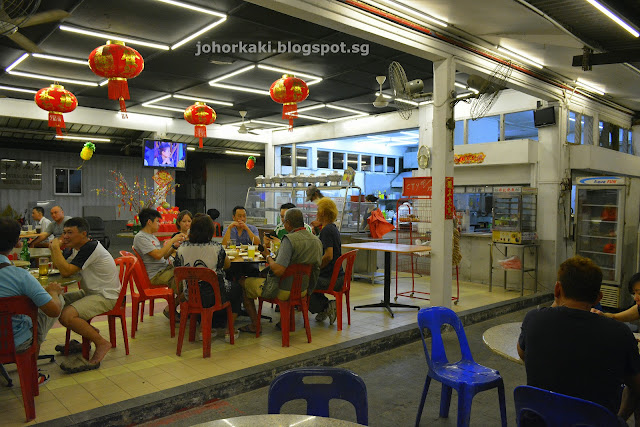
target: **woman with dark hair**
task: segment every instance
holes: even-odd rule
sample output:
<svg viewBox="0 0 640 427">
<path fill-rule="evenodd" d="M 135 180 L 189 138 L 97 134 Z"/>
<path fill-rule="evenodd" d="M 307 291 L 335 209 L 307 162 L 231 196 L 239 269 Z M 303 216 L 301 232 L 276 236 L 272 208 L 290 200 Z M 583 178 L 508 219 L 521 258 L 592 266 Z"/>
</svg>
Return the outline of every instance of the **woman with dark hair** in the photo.
<svg viewBox="0 0 640 427">
<path fill-rule="evenodd" d="M 208 210 L 207 211 L 207 216 L 208 214 L 211 218 L 214 224 L 214 236 L 217 237 L 222 237 L 222 226 L 220 223 L 216 222 L 220 215 L 220 212 L 216 209 L 210 209 Z"/>
<path fill-rule="evenodd" d="M 212 240 L 214 227 L 213 222 L 209 216 L 204 215 L 195 217 L 190 228 L 189 240 L 184 242 L 178 249 L 173 266 L 202 267 L 209 268 L 216 273 L 220 289 L 222 302 L 230 301 L 235 320 L 240 309 L 242 290 L 237 283 L 232 282 L 226 278 L 225 270 L 230 268 L 231 262 L 221 244 Z M 215 296 L 212 288 L 208 283 L 200 282 L 200 290 L 203 307 L 212 307 L 215 303 Z M 188 300 L 188 290 L 185 288 L 184 295 Z"/>
<path fill-rule="evenodd" d="M 189 210 L 181 210 L 177 216 L 176 221 L 177 232 L 173 234 L 172 237 L 180 233 L 187 235 L 189 235 L 190 230 L 194 217 Z"/>
</svg>

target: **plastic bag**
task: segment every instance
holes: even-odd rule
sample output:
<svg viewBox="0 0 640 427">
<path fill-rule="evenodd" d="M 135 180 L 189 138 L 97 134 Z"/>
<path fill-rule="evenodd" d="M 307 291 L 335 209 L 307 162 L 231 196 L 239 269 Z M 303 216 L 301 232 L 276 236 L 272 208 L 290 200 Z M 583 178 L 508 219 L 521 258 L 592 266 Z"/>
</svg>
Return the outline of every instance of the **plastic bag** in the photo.
<svg viewBox="0 0 640 427">
<path fill-rule="evenodd" d="M 498 260 L 497 262 L 500 267 L 506 270 L 512 269 L 517 270 L 521 270 L 522 268 L 522 263 L 519 257 L 517 256 L 512 256 L 510 257 L 502 260 Z"/>
</svg>

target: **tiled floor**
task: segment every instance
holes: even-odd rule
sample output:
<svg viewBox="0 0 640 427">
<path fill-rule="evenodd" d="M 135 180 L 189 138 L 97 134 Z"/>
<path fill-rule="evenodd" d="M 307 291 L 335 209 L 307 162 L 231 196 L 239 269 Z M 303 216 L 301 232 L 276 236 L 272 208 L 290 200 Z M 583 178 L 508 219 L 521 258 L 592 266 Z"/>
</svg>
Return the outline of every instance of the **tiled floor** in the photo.
<svg viewBox="0 0 640 427">
<path fill-rule="evenodd" d="M 168 322 L 161 312 L 165 304 L 157 303 L 155 309 L 157 314 L 150 318 L 147 310 L 134 340 L 130 338 L 130 355 L 126 356 L 118 322 L 117 348 L 111 350 L 98 370 L 75 374 L 65 374 L 57 365 L 66 359 L 58 355 L 54 364 L 41 362 L 41 368 L 51 375 L 51 380 L 41 390 L 36 400 L 36 423 L 87 410 L 252 366 L 325 347 L 415 322 L 416 309 L 395 309 L 395 318 L 391 318 L 382 308 L 351 310 L 352 326 L 347 325 L 345 312 L 343 329 L 340 333 L 326 322 L 318 323 L 311 317 L 312 343 L 307 343 L 301 315 L 297 314 L 296 331 L 291 334 L 290 348 L 281 347 L 281 333 L 272 325 L 263 320 L 263 334 L 257 340 L 254 335 L 242 334 L 233 346 L 224 342 L 224 331 L 220 330 L 212 342 L 211 358 L 202 359 L 202 342 L 184 342 L 182 356 L 176 356 L 176 338 L 170 338 Z M 459 304 L 453 306 L 453 310 L 460 311 L 519 297 L 519 292 L 496 288 L 489 294 L 487 285 L 461 282 Z M 24 425 L 25 416 L 15 365 L 7 365 L 7 370 L 14 380 L 14 388 L 0 387 L 0 410 L 3 426 Z M 379 302 L 382 297 L 383 285 L 352 281 L 351 306 Z M 42 354 L 55 354 L 54 346 L 64 343 L 65 331 L 58 323 L 50 332 L 42 348 Z M 107 318 L 97 318 L 91 323 L 101 330 L 104 336 L 108 336 Z M 429 301 L 400 297 L 398 301 L 426 307 Z M 428 288 L 428 278 L 416 281 L 416 289 Z M 274 316 L 276 320 L 280 317 L 267 305 L 265 314 Z M 401 279 L 401 290 L 409 288 L 408 279 Z M 240 317 L 236 326 L 248 323 L 248 318 Z M 131 320 L 129 316 L 127 322 L 129 331 Z"/>
</svg>

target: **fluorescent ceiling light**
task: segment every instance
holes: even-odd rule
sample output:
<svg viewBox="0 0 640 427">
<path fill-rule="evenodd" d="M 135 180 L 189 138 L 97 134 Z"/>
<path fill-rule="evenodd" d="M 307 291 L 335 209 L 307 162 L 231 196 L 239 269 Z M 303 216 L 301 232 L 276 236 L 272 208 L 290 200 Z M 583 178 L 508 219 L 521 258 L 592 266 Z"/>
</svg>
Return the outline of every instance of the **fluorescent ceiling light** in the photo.
<svg viewBox="0 0 640 427">
<path fill-rule="evenodd" d="M 298 112 L 310 111 L 313 110 L 326 107 L 326 105 L 322 103 L 323 104 L 318 104 L 311 106 L 300 108 L 298 108 Z"/>
<path fill-rule="evenodd" d="M 426 100 L 428 101 L 423 101 L 419 103 L 419 107 L 420 106 L 428 105 L 433 103 L 433 100 Z"/>
<path fill-rule="evenodd" d="M 219 83 L 213 83 L 209 82 L 210 86 L 219 88 L 224 89 L 240 91 L 270 96 L 270 92 L 268 91 L 250 88 L 235 86 Z"/>
<path fill-rule="evenodd" d="M 416 17 L 417 17 L 444 27 L 449 26 L 446 22 L 431 16 L 412 8 L 392 0 L 377 0 L 377 2 L 367 1 L 373 5 L 375 5 L 378 1 L 384 5 L 378 5 L 378 7 L 383 6 L 384 9 L 389 10 L 388 7 L 384 8 L 385 5 L 390 6 L 398 10 L 392 11 L 399 16 L 415 21 Z M 412 15 L 414 16 L 408 16 L 404 14 L 396 12 L 400 10 Z"/>
<path fill-rule="evenodd" d="M 364 116 L 368 115 L 368 114 L 363 112 L 344 107 L 328 104 L 326 104 L 326 107 L 337 110 L 353 113 Z"/>
<path fill-rule="evenodd" d="M 179 112 L 184 113 L 184 110 L 179 108 L 172 107 L 168 107 L 150 104 L 144 103 L 143 102 L 142 106 L 148 108 L 160 109 L 165 110 Z"/>
<path fill-rule="evenodd" d="M 42 59 L 53 60 L 55 61 L 71 63 L 86 66 L 88 66 L 88 60 L 83 60 L 72 58 L 59 56 L 55 55 L 35 53 L 32 53 L 31 56 Z"/>
<path fill-rule="evenodd" d="M 419 137 L 419 133 L 416 131 L 417 132 L 412 132 L 404 131 L 399 133 L 412 137 L 416 137 L 417 138 Z"/>
<path fill-rule="evenodd" d="M 24 77 L 44 80 L 61 82 L 66 83 L 82 85 L 89 86 L 98 86 L 98 83 L 88 81 L 71 79 L 49 76 L 37 74 L 27 73 L 16 71 L 8 71 L 8 74 Z"/>
<path fill-rule="evenodd" d="M 207 32 L 213 28 L 227 20 L 226 16 L 219 20 L 190 35 L 171 46 L 171 50 L 175 50 L 186 43 L 194 39 L 200 35 Z M 157 1 L 163 1 L 159 0 Z"/>
<path fill-rule="evenodd" d="M 212 104 L 216 104 L 226 106 L 233 106 L 233 103 L 228 102 L 209 99 L 194 97 L 175 94 L 171 96 L 174 98 L 181 99 L 198 102 L 203 102 Z"/>
<path fill-rule="evenodd" d="M 157 0 L 157 1 L 175 6 L 181 7 L 202 13 L 220 17 L 222 18 L 226 18 L 225 14 L 201 7 L 196 6 L 191 4 L 173 0 Z"/>
<path fill-rule="evenodd" d="M 225 75 L 216 78 L 210 81 L 209 80 L 209 84 L 213 86 L 213 83 L 217 83 L 218 82 L 229 78 L 235 76 L 253 69 L 257 66 L 255 65 L 250 65 L 245 67 Z"/>
<path fill-rule="evenodd" d="M 142 105 L 155 103 L 166 99 L 171 98 L 172 94 L 168 94 L 146 102 L 142 104 Z"/>
<path fill-rule="evenodd" d="M 8 72 L 9 72 L 27 58 L 30 55 L 27 53 L 25 53 L 22 55 L 15 61 L 7 67 L 5 71 Z"/>
<path fill-rule="evenodd" d="M 322 81 L 322 78 L 317 76 L 280 68 L 261 64 L 258 64 L 258 68 L 272 71 L 285 74 L 290 74 L 299 77 L 309 78 L 318 81 L 311 82 L 307 82 L 307 86 L 308 85 L 314 84 Z"/>
<path fill-rule="evenodd" d="M 392 99 L 393 97 L 389 95 L 382 93 L 383 98 L 388 99 Z M 375 94 L 376 96 L 380 96 L 380 92 L 376 92 Z"/>
<path fill-rule="evenodd" d="M 100 88 L 101 87 L 107 84 L 110 81 L 108 79 L 101 81 L 99 84 Z"/>
<path fill-rule="evenodd" d="M 610 10 L 596 0 L 585 0 L 589 3 L 595 7 L 608 17 L 634 36 L 636 38 L 640 36 L 640 33 L 635 29 L 625 22 L 619 17 Z"/>
<path fill-rule="evenodd" d="M 457 87 L 459 87 L 465 89 L 467 88 L 467 85 L 460 83 L 456 81 L 455 83 L 454 81 L 454 85 Z"/>
<path fill-rule="evenodd" d="M 395 98 L 394 100 L 395 102 L 399 102 L 407 104 L 414 106 L 418 106 L 419 104 L 416 102 L 407 100 L 400 98 Z"/>
<path fill-rule="evenodd" d="M 345 120 L 352 119 L 361 118 L 365 116 L 368 116 L 368 114 L 361 114 L 357 115 L 349 116 L 339 118 L 331 119 L 329 121 L 330 123 Z"/>
<path fill-rule="evenodd" d="M 479 92 L 479 91 L 473 88 L 469 87 L 467 87 L 467 91 L 468 90 L 474 93 L 474 94 L 478 94 Z"/>
<path fill-rule="evenodd" d="M 629 63 L 626 62 L 623 64 L 633 71 L 639 74 L 640 74 L 640 69 L 636 67 Z"/>
<path fill-rule="evenodd" d="M 268 125 L 280 127 L 287 127 L 288 129 L 288 126 L 285 126 L 281 123 L 272 122 L 260 120 L 249 120 L 249 123 L 255 123 Z"/>
<path fill-rule="evenodd" d="M 462 93 L 456 96 L 456 99 L 471 97 L 469 96 L 474 94 L 472 92 L 465 92 L 467 93 Z"/>
<path fill-rule="evenodd" d="M 418 143 L 418 141 L 408 141 L 406 142 L 398 142 L 386 144 L 388 147 L 395 146 L 413 145 L 417 145 Z"/>
<path fill-rule="evenodd" d="M 367 135 L 366 137 L 371 139 L 380 140 L 388 140 L 391 138 L 377 135 Z"/>
<path fill-rule="evenodd" d="M 80 28 L 67 25 L 60 25 L 59 28 L 61 30 L 85 35 L 109 40 L 116 40 L 135 45 L 139 45 L 164 50 L 168 50 L 171 48 L 167 45 L 135 39 L 114 34 L 99 32 Z"/>
<path fill-rule="evenodd" d="M 58 139 L 63 139 L 78 140 L 87 141 L 106 142 L 110 142 L 110 139 L 106 138 L 93 137 L 87 136 L 80 136 L 60 135 L 56 135 L 57 140 Z"/>
<path fill-rule="evenodd" d="M 131 120 L 146 121 L 152 123 L 156 123 L 159 121 L 171 122 L 174 118 L 169 117 L 150 115 L 138 113 L 134 113 L 128 112 L 127 113 L 128 118 L 122 118 L 121 112 L 117 112 L 116 115 L 119 119 L 124 120 L 131 122 Z"/>
<path fill-rule="evenodd" d="M 194 147 L 187 147 L 187 150 L 190 151 L 194 151 L 197 149 Z"/>
<path fill-rule="evenodd" d="M 37 91 L 28 89 L 24 89 L 15 87 L 0 85 L 0 90 L 4 90 L 11 91 L 27 93 L 33 94 L 37 93 Z"/>
<path fill-rule="evenodd" d="M 225 154 L 239 155 L 243 155 L 259 157 L 262 155 L 260 153 L 246 152 L 242 151 L 226 150 L 225 149 Z"/>
<path fill-rule="evenodd" d="M 587 82 L 580 78 L 579 77 L 576 81 L 578 87 L 582 87 L 588 90 L 598 94 L 602 96 L 602 95 L 606 95 L 605 94 L 604 90 L 599 88 L 595 86 L 591 83 Z"/>
<path fill-rule="evenodd" d="M 329 120 L 327 119 L 316 117 L 304 115 L 298 114 L 298 116 L 299 118 L 311 120 L 323 122 L 327 123 Z"/>
<path fill-rule="evenodd" d="M 540 69 L 541 69 L 545 66 L 539 62 L 528 57 L 521 53 L 515 52 L 514 50 L 505 48 L 501 46 L 498 46 L 497 50 L 525 63 L 526 63 Z"/>
</svg>

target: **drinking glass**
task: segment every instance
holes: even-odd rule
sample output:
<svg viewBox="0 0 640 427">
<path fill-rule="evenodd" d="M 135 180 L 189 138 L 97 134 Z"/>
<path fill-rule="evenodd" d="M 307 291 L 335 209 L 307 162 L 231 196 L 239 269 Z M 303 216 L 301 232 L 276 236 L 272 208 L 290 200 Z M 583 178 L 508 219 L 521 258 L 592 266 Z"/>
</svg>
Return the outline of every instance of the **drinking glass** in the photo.
<svg viewBox="0 0 640 427">
<path fill-rule="evenodd" d="M 230 249 L 234 249 L 236 248 L 236 244 L 235 241 L 231 240 L 230 242 L 229 240 L 228 247 Z"/>
<path fill-rule="evenodd" d="M 247 254 L 248 258 L 253 258 L 255 257 L 255 253 L 256 247 L 255 245 L 249 245 L 247 249 Z"/>
<path fill-rule="evenodd" d="M 42 257 L 38 259 L 39 264 L 39 269 L 38 271 L 40 276 L 48 276 L 49 272 L 49 259 L 45 257 Z"/>
</svg>

